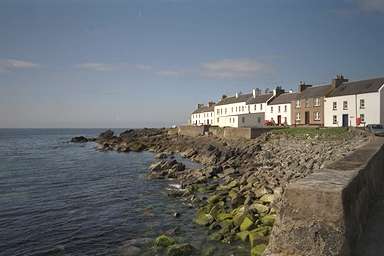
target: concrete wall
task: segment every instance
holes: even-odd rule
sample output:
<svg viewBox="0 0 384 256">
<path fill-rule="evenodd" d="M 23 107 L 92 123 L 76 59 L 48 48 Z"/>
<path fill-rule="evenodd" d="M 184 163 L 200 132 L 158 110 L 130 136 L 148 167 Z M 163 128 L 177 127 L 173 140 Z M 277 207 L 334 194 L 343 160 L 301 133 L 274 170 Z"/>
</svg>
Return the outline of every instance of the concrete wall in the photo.
<svg viewBox="0 0 384 256">
<path fill-rule="evenodd" d="M 178 129 L 178 134 L 180 135 L 196 137 L 199 136 L 204 135 L 205 132 L 208 131 L 208 127 L 206 126 L 179 126 Z"/>
<path fill-rule="evenodd" d="M 263 133 L 267 132 L 271 129 L 263 128 L 235 128 L 225 127 L 224 130 L 223 137 L 227 139 L 242 139 L 240 138 L 249 139 L 253 139 L 259 136 Z"/>
<path fill-rule="evenodd" d="M 290 184 L 286 188 L 281 201 L 276 222 L 274 226 L 268 247 L 264 255 L 285 256 L 352 255 L 355 249 L 355 245 L 363 231 L 371 205 L 375 198 L 384 192 L 384 138 L 376 138 L 372 142 L 360 148 L 353 153 L 323 169 L 317 171 L 305 178 Z"/>
</svg>

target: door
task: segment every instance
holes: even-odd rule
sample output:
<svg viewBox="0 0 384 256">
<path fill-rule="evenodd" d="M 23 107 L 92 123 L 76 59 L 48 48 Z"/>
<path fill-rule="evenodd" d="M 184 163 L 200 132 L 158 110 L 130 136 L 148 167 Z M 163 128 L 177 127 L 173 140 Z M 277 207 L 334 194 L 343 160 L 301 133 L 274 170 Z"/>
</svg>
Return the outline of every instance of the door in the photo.
<svg viewBox="0 0 384 256">
<path fill-rule="evenodd" d="M 342 126 L 344 127 L 348 127 L 348 114 L 343 114 L 342 117 Z"/>
<path fill-rule="evenodd" d="M 307 111 L 305 113 L 305 123 L 306 125 L 310 123 L 310 113 L 311 112 Z"/>
<path fill-rule="evenodd" d="M 278 125 L 281 125 L 281 115 L 278 115 L 277 119 L 278 123 Z"/>
</svg>

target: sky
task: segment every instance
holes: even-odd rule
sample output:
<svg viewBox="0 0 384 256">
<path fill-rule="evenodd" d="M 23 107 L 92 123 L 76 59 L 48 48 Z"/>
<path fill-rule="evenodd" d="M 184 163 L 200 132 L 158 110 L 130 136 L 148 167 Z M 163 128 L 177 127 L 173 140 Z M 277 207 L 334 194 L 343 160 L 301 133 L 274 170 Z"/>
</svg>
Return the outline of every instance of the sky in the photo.
<svg viewBox="0 0 384 256">
<path fill-rule="evenodd" d="M 295 90 L 301 80 L 311 84 L 326 84 L 339 73 L 352 81 L 384 76 L 384 0 L 171 0 L 0 0 L 0 128 L 113 128 L 160 127 L 185 123 L 198 103 L 219 100 L 222 94 L 232 95 L 238 92 L 250 92 L 253 88 L 272 89 L 277 86 Z"/>
</svg>

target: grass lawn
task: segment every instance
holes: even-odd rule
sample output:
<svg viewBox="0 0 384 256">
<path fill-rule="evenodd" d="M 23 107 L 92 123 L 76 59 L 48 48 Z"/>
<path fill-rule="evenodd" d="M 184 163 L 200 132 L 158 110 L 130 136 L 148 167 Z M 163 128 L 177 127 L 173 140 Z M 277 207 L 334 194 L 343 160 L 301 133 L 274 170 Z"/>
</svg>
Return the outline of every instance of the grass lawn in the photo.
<svg viewBox="0 0 384 256">
<path fill-rule="evenodd" d="M 317 135 L 322 138 L 338 138 L 346 136 L 348 133 L 348 129 L 344 128 L 329 128 L 307 127 L 292 127 L 290 128 L 282 128 L 274 130 L 273 129 L 273 133 L 278 134 L 285 134 L 290 135 L 296 137 L 307 137 L 309 136 L 313 138 Z"/>
</svg>

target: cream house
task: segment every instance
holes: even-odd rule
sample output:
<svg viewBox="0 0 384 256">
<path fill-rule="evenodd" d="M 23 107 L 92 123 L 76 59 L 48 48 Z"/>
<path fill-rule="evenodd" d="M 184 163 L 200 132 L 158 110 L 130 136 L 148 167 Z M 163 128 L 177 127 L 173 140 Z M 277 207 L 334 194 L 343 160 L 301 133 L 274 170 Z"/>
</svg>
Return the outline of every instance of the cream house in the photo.
<svg viewBox="0 0 384 256">
<path fill-rule="evenodd" d="M 191 114 L 190 123 L 192 125 L 198 126 L 203 125 L 211 125 L 213 124 L 214 116 L 214 109 L 215 103 L 213 102 L 209 102 L 208 105 L 200 104 L 197 105 L 197 109 Z"/>
<path fill-rule="evenodd" d="M 342 127 L 353 126 L 361 127 L 370 124 L 384 124 L 384 78 L 375 78 L 377 79 L 372 79 L 360 81 L 347 82 L 339 85 L 325 98 L 324 109 L 325 127 Z"/>
<path fill-rule="evenodd" d="M 298 93 L 289 92 L 287 93 L 283 93 L 273 99 L 268 105 L 265 111 L 265 119 L 273 124 L 278 125 L 290 125 L 292 124 L 291 119 L 292 121 L 291 112 L 292 114 L 291 108 L 291 104 L 296 100 Z"/>
</svg>

